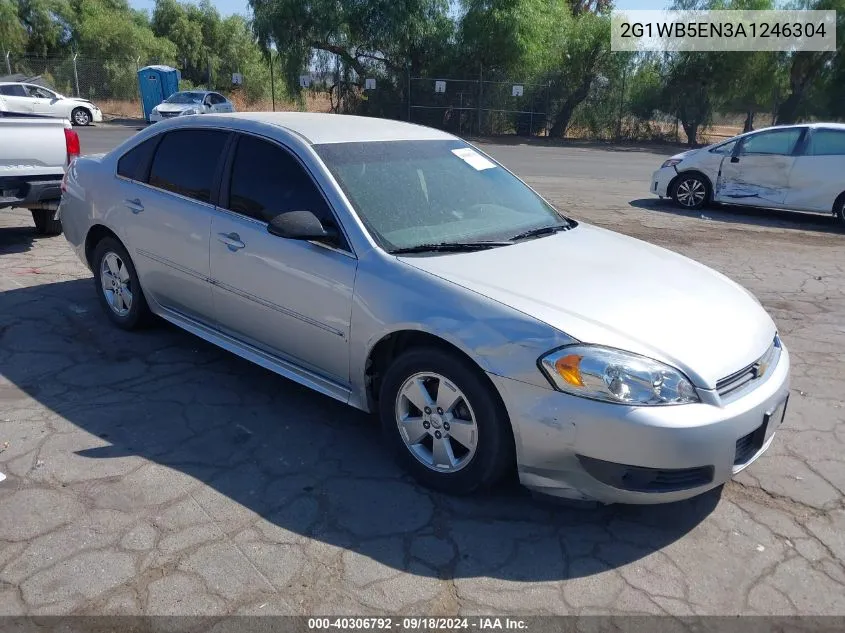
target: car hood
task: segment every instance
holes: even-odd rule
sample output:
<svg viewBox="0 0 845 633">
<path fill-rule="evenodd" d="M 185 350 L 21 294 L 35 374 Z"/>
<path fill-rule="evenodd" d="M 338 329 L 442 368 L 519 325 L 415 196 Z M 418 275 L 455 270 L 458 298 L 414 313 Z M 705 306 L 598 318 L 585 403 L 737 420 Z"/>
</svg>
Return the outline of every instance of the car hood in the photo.
<svg viewBox="0 0 845 633">
<path fill-rule="evenodd" d="M 713 388 L 718 380 L 754 362 L 767 350 L 777 332 L 774 322 L 750 292 L 718 272 L 671 251 L 597 227 L 579 224 L 576 228 L 547 237 L 483 251 L 432 256 L 401 256 L 400 261 L 497 301 L 548 324 L 582 342 L 605 345 L 645 355 L 679 367 L 698 387 Z"/>
</svg>

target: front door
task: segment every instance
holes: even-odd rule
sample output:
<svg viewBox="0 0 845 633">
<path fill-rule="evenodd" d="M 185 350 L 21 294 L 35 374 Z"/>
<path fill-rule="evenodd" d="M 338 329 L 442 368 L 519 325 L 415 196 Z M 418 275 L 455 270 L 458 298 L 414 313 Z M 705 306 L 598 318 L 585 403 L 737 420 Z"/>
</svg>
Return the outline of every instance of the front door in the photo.
<svg viewBox="0 0 845 633">
<path fill-rule="evenodd" d="M 767 207 L 779 207 L 784 205 L 789 185 L 789 178 L 796 160 L 795 152 L 805 128 L 787 128 L 779 130 L 763 131 L 743 138 L 731 156 L 727 156 L 723 159 L 713 201 L 734 204 Z"/>
<path fill-rule="evenodd" d="M 210 249 L 210 263 L 216 319 L 227 333 L 343 385 L 349 384 L 349 339 L 352 302 L 357 260 L 344 240 L 331 245 L 287 239 L 272 235 L 267 230 L 268 221 L 278 214 L 300 210 L 310 210 L 325 224 L 338 224 L 321 192 L 296 158 L 287 150 L 271 141 L 245 134 L 237 141 L 230 176 L 212 223 Z"/>
<path fill-rule="evenodd" d="M 213 322 L 213 307 L 209 279 L 209 238 L 214 207 L 210 202 L 212 185 L 228 136 L 227 132 L 205 129 L 182 129 L 166 133 L 155 148 L 148 174 L 136 173 L 137 181 L 125 176 L 120 180 L 122 209 L 127 238 L 142 285 L 155 301 L 164 307 L 194 319 L 209 323 Z"/>
</svg>

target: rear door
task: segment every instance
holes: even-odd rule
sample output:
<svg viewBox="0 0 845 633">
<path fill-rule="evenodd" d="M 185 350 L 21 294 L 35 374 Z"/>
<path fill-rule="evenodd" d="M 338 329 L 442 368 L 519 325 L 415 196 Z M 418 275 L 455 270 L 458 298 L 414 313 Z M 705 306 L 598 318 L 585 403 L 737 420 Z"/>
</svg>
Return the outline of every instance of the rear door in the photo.
<svg viewBox="0 0 845 633">
<path fill-rule="evenodd" d="M 768 207 L 782 207 L 785 202 L 790 176 L 796 161 L 796 152 L 806 128 L 800 127 L 761 131 L 742 138 L 731 156 L 723 160 L 715 191 L 714 201 L 732 204 Z"/>
<path fill-rule="evenodd" d="M 120 160 L 118 167 L 124 216 L 122 220 L 130 249 L 143 286 L 156 302 L 164 307 L 196 320 L 209 323 L 214 320 L 209 279 L 209 234 L 214 207 L 212 203 L 229 135 L 225 130 L 204 129 L 180 129 L 164 133 L 135 148 L 139 154 L 132 157 L 132 150 Z"/>
<path fill-rule="evenodd" d="M 788 208 L 804 211 L 810 211 L 829 214 L 833 212 L 833 205 L 838 196 L 845 191 L 845 129 L 821 128 L 810 128 L 802 152 L 797 158 L 790 180 L 786 203 Z"/>
<path fill-rule="evenodd" d="M 7 84 L 0 87 L 0 95 L 6 105 L 6 109 L 11 112 L 30 114 L 35 113 L 35 100 L 30 97 L 24 85 L 20 84 Z"/>
</svg>

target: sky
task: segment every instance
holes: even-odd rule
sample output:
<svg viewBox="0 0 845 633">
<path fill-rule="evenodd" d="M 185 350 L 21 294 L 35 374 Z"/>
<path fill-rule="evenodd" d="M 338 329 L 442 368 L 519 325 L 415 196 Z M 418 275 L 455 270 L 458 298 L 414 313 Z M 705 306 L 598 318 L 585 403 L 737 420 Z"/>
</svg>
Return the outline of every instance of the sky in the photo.
<svg viewBox="0 0 845 633">
<path fill-rule="evenodd" d="M 646 10 L 653 10 L 662 9 L 666 7 L 670 4 L 669 0 L 616 0 L 615 5 L 616 9 L 629 10 L 641 9 Z M 216 6 L 218 10 L 224 17 L 238 13 L 244 15 L 249 14 L 249 8 L 247 0 L 212 0 L 212 4 Z M 132 7 L 139 9 L 146 9 L 152 11 L 155 3 L 154 0 L 129 0 Z"/>
</svg>

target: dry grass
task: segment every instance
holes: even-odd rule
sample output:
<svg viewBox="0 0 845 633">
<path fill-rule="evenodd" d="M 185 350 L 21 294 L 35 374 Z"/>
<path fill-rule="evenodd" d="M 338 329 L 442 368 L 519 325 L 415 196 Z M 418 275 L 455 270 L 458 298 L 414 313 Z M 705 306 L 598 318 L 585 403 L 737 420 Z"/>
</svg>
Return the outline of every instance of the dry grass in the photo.
<svg viewBox="0 0 845 633">
<path fill-rule="evenodd" d="M 105 120 L 131 118 L 139 118 L 143 115 L 140 100 L 104 100 L 96 102 L 103 112 Z M 242 95 L 236 93 L 230 97 L 237 111 L 246 112 L 266 112 L 273 111 L 273 104 L 271 100 L 263 100 L 249 103 Z M 330 100 L 326 94 L 314 94 L 308 93 L 306 97 L 305 112 L 329 112 L 331 108 Z M 275 111 L 300 111 L 299 105 L 293 102 L 276 100 Z"/>
</svg>

